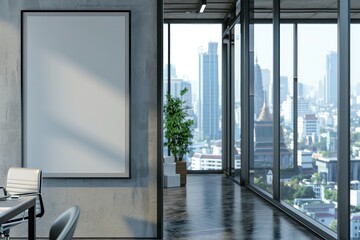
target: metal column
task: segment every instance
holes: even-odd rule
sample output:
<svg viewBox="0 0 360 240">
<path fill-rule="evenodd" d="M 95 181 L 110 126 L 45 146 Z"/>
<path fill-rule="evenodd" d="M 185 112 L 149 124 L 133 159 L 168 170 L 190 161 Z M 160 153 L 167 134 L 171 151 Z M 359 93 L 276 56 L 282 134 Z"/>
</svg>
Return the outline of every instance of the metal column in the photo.
<svg viewBox="0 0 360 240">
<path fill-rule="evenodd" d="M 164 207 L 163 200 L 163 141 L 163 89 L 163 30 L 164 23 L 163 16 L 163 0 L 158 0 L 157 3 L 157 66 L 157 123 L 157 180 L 157 206 L 157 217 L 156 232 L 157 238 L 162 239 L 163 237 L 163 222 L 164 216 L 163 211 Z"/>
<path fill-rule="evenodd" d="M 280 199 L 280 137 L 280 0 L 273 0 L 273 6 L 274 10 L 273 15 L 273 196 L 274 200 L 279 201 Z"/>
<path fill-rule="evenodd" d="M 350 185 L 349 181 L 350 163 L 350 0 L 338 0 L 338 78 L 337 80 L 338 84 L 338 152 L 338 231 L 338 239 L 350 239 L 350 211 L 349 207 L 350 201 Z"/>
<path fill-rule="evenodd" d="M 249 98 L 249 84 L 250 76 L 249 72 L 250 66 L 250 52 L 249 48 L 250 44 L 250 4 L 249 4 L 251 0 L 242 0 L 241 3 L 241 64 L 242 62 L 241 69 L 241 177 L 240 181 L 241 185 L 247 185 L 249 182 L 249 173 L 250 151 L 250 138 L 249 134 L 252 129 L 249 128 L 250 115 Z"/>
<path fill-rule="evenodd" d="M 294 147 L 293 145 L 294 153 L 294 168 L 297 168 L 298 160 L 297 154 L 298 146 L 298 28 L 297 24 L 294 24 L 293 27 L 293 110 L 294 108 L 293 117 L 293 137 Z"/>
</svg>

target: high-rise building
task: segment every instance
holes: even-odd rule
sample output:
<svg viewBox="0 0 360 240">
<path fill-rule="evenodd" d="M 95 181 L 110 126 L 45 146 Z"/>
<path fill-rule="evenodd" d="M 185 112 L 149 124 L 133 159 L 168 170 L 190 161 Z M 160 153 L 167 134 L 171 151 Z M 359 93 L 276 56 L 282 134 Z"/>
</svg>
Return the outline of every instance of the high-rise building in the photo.
<svg viewBox="0 0 360 240">
<path fill-rule="evenodd" d="M 315 169 L 313 165 L 312 154 L 314 152 L 307 150 L 298 150 L 297 153 L 297 158 L 298 162 L 297 163 L 300 169 L 300 171 L 303 175 L 307 176 L 311 176 L 315 171 Z"/>
<path fill-rule="evenodd" d="M 334 106 L 338 105 L 337 104 L 337 53 L 335 52 L 330 52 L 326 57 L 326 68 L 325 89 L 325 103 L 327 104 L 331 104 Z"/>
<path fill-rule="evenodd" d="M 325 99 L 325 95 L 324 86 L 325 78 L 324 81 L 319 80 L 321 81 L 319 81 L 318 92 L 318 96 L 319 100 L 323 100 L 322 101 Z"/>
<path fill-rule="evenodd" d="M 286 100 L 281 104 L 281 116 L 283 117 L 284 121 L 284 125 L 288 127 L 293 127 L 293 126 L 294 108 L 294 106 L 293 108 L 294 102 L 293 97 L 291 96 L 287 96 Z"/>
<path fill-rule="evenodd" d="M 208 42 L 208 52 L 203 52 L 199 54 L 199 131 L 200 139 L 205 140 L 216 139 L 220 139 L 220 102 L 219 95 L 220 91 L 218 75 L 218 51 L 217 53 L 218 43 L 216 42 Z"/>
<path fill-rule="evenodd" d="M 299 116 L 298 121 L 298 133 L 300 137 L 304 139 L 307 138 L 311 138 L 313 143 L 315 142 L 315 138 L 319 137 L 320 133 L 320 127 L 318 119 L 315 114 L 304 114 L 303 116 Z"/>
<path fill-rule="evenodd" d="M 199 153 L 195 153 L 191 158 L 191 170 L 221 170 L 222 168 L 222 162 L 221 155 L 205 154 Z"/>
<path fill-rule="evenodd" d="M 176 70 L 176 66 L 174 64 L 170 64 L 170 75 L 171 79 L 176 78 L 177 78 Z M 169 65 L 167 64 L 165 64 L 164 71 L 163 70 L 163 75 L 164 79 L 167 79 L 168 77 L 168 69 Z"/>
<path fill-rule="evenodd" d="M 326 133 L 326 145 L 327 151 L 334 153 L 338 152 L 337 151 L 337 132 L 335 130 L 329 129 L 328 129 Z M 358 180 L 360 180 L 359 178 Z"/>
<path fill-rule="evenodd" d="M 304 99 L 305 95 L 305 84 L 300 82 L 297 83 L 298 87 L 297 86 L 298 93 L 298 97 L 303 97 Z"/>
<path fill-rule="evenodd" d="M 280 104 L 284 102 L 286 100 L 287 96 L 289 93 L 288 81 L 288 77 L 286 76 L 280 76 Z"/>
<path fill-rule="evenodd" d="M 263 89 L 266 95 L 266 100 L 269 105 L 272 105 L 272 98 L 271 100 L 272 95 L 272 91 L 270 83 L 271 83 L 270 72 L 270 70 L 268 69 L 261 69 L 262 79 Z"/>
<path fill-rule="evenodd" d="M 254 110 L 255 118 L 258 118 L 259 115 L 262 110 L 263 105 L 264 101 L 264 94 L 262 78 L 262 72 L 259 64 L 257 58 L 256 61 L 254 68 Z"/>
<path fill-rule="evenodd" d="M 318 158 L 317 158 L 315 163 L 317 167 L 317 172 L 320 173 L 321 177 L 327 181 L 325 182 L 337 182 L 338 177 L 337 173 L 338 169 L 338 164 L 337 157 L 320 157 Z M 350 161 L 350 173 L 349 178 L 352 180 L 360 180 L 360 159 L 358 158 L 351 158 Z"/>
<path fill-rule="evenodd" d="M 285 125 L 291 127 L 293 124 L 294 109 L 293 106 L 293 97 L 289 96 L 288 95 L 286 99 L 281 105 L 281 115 L 284 117 Z M 302 97 L 299 97 L 298 100 L 298 117 L 302 117 L 306 114 L 311 114 L 312 112 L 310 106 L 310 102 L 309 100 Z"/>
</svg>

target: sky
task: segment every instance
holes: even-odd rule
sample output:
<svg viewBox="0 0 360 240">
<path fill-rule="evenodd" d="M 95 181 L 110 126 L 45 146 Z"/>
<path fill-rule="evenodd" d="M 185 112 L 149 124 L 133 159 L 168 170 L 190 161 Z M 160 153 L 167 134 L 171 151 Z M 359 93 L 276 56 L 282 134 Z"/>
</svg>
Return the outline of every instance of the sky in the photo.
<svg viewBox="0 0 360 240">
<path fill-rule="evenodd" d="M 171 63 L 175 65 L 178 78 L 190 81 L 194 86 L 193 92 L 198 90 L 197 82 L 198 78 L 198 57 L 200 51 L 207 52 L 207 46 L 209 41 L 213 41 L 218 42 L 219 67 L 221 67 L 221 24 L 171 24 Z M 320 81 L 324 79 L 326 72 L 326 55 L 333 51 L 337 51 L 337 24 L 298 24 L 298 81 L 313 86 L 317 91 Z M 256 24 L 254 31 L 254 53 L 258 60 L 259 65 L 263 69 L 269 69 L 272 77 L 273 54 L 272 31 L 272 24 Z M 281 50 L 280 61 L 280 67 L 281 76 L 288 76 L 289 80 L 289 89 L 291 86 L 291 80 L 293 77 L 293 24 L 282 24 L 280 45 Z M 360 62 L 360 24 L 351 27 L 351 75 L 352 83 L 360 82 L 360 68 L 356 64 Z M 167 39 L 164 39 L 164 63 L 167 63 Z M 164 30 L 164 37 L 167 37 L 167 24 Z"/>
<path fill-rule="evenodd" d="M 199 59 L 199 52 L 207 52 L 208 44 L 209 41 L 218 42 L 219 70 L 221 69 L 221 50 L 222 32 L 220 24 L 171 24 L 171 40 L 170 44 L 171 50 L 171 64 L 175 64 L 176 68 L 177 77 L 192 83 L 193 90 L 193 95 L 198 95 Z M 167 39 L 164 39 L 164 64 L 167 64 Z M 164 30 L 164 37 L 167 37 L 167 24 Z M 219 82 L 221 74 L 220 76 L 221 71 L 219 71 Z"/>
<path fill-rule="evenodd" d="M 214 42 L 218 42 L 219 63 L 220 63 L 222 34 L 221 31 L 221 24 L 171 24 L 171 39 L 170 43 L 171 47 L 171 63 L 176 65 L 177 72 L 178 77 L 185 78 L 185 80 L 192 80 L 198 78 L 198 68 L 193 66 L 198 66 L 199 56 L 200 51 L 207 52 L 208 42 L 212 41 Z M 164 51 L 164 56 L 168 53 Z M 163 35 L 167 34 L 167 30 Z M 167 55 L 166 58 L 167 61 Z"/>
</svg>

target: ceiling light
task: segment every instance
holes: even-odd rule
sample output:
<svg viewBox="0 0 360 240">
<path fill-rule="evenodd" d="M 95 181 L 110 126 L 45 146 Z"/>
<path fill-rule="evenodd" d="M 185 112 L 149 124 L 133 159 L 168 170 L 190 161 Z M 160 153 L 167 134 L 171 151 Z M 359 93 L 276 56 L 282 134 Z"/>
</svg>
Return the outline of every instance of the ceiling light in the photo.
<svg viewBox="0 0 360 240">
<path fill-rule="evenodd" d="M 203 13 L 205 9 L 207 4 L 206 0 L 202 0 L 201 3 L 201 7 L 199 11 L 201 13 Z"/>
</svg>

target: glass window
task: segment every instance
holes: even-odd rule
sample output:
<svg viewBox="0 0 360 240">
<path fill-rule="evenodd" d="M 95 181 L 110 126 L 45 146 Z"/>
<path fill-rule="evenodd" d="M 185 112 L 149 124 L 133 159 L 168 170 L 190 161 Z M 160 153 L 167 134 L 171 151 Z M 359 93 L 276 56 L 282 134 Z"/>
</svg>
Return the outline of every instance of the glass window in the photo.
<svg viewBox="0 0 360 240">
<path fill-rule="evenodd" d="M 233 91 L 233 97 L 234 95 L 233 104 L 233 109 L 234 127 L 233 125 L 234 147 L 232 169 L 232 173 L 236 179 L 240 179 L 241 157 L 241 109 L 241 51 L 241 47 L 240 24 L 236 23 L 234 27 L 234 53 L 233 62 L 234 60 L 233 74 L 234 78 L 233 83 L 234 84 Z"/>
<path fill-rule="evenodd" d="M 169 51 L 168 46 L 168 24 L 164 24 L 163 27 L 163 65 L 164 63 L 163 70 L 163 104 L 167 103 L 166 102 L 166 95 L 168 91 L 168 80 L 169 82 L 168 75 L 168 55 Z M 168 148 L 165 143 L 163 149 L 163 154 L 164 156 L 168 156 L 169 155 L 168 150 Z M 165 130 L 163 133 L 163 142 L 166 143 L 167 141 L 167 139 L 165 137 Z"/>
<path fill-rule="evenodd" d="M 273 45 L 272 41 L 273 37 L 272 28 L 272 24 L 254 24 L 254 35 L 253 39 L 254 43 L 254 51 L 250 57 L 253 61 L 253 69 L 250 70 L 252 75 L 250 79 L 250 111 L 251 115 L 250 120 L 253 129 L 249 136 L 252 136 L 250 151 L 250 183 L 267 192 L 272 193 L 273 169 L 273 127 L 272 104 L 272 86 L 273 52 L 272 54 Z"/>
<path fill-rule="evenodd" d="M 194 119 L 193 142 L 187 157 L 187 165 L 189 170 L 222 170 L 221 145 L 221 54 L 222 47 L 221 32 L 222 31 L 221 24 L 171 24 L 170 38 L 171 62 L 171 94 L 177 97 L 180 92 L 185 87 L 190 91 L 183 97 L 189 108 L 188 113 L 190 117 Z M 213 166 L 208 165 L 212 161 L 217 164 Z"/>
<path fill-rule="evenodd" d="M 299 174 L 299 168 L 295 162 L 296 158 L 294 151 L 294 93 L 293 95 L 294 81 L 296 84 L 296 79 L 294 79 L 293 69 L 294 61 L 293 63 L 294 51 L 293 46 L 294 24 L 282 24 L 280 30 L 280 41 L 281 43 L 280 52 L 280 124 L 280 196 L 287 204 L 294 205 L 294 197 L 295 191 L 290 183 L 292 178 L 296 178 Z"/>
<path fill-rule="evenodd" d="M 337 120 L 337 29 L 335 24 L 298 24 L 298 70 L 297 93 L 297 130 L 298 139 L 294 139 L 298 142 L 297 157 L 293 167 L 281 169 L 281 198 L 284 202 L 336 232 L 337 225 Z M 290 121 L 294 107 L 293 100 L 290 95 L 289 103 L 282 107 L 284 119 L 284 125 L 286 128 L 286 115 Z M 287 58 L 283 52 L 281 56 Z M 326 218 L 320 217 L 325 214 Z"/>
<path fill-rule="evenodd" d="M 360 61 L 360 47 L 358 43 L 360 42 L 360 24 L 356 23 L 351 24 L 351 49 L 351 55 L 350 53 L 351 59 L 350 66 L 351 88 L 350 92 L 351 96 L 350 101 L 350 132 L 351 136 L 350 141 L 351 146 L 350 147 L 351 152 L 350 161 L 350 226 L 352 226 L 359 221 L 360 213 L 360 68 L 357 66 Z M 350 228 L 350 236 L 353 238 L 358 236 L 357 232 L 359 231 L 357 226 Z"/>
</svg>

